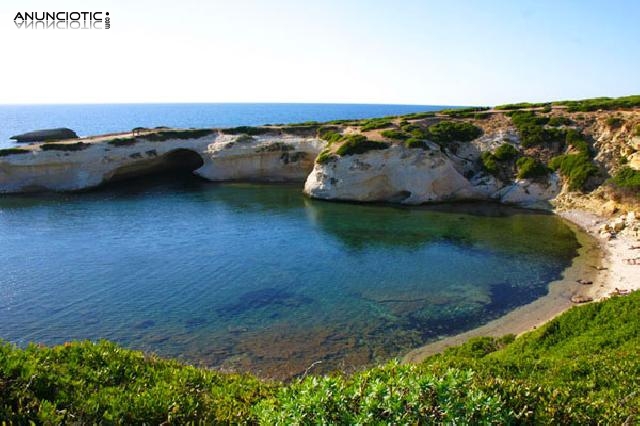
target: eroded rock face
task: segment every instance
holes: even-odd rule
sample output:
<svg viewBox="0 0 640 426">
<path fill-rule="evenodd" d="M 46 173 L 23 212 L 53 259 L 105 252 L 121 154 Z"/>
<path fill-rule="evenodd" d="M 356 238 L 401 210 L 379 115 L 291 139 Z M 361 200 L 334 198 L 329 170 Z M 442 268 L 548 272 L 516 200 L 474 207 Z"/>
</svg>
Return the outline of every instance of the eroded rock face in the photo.
<svg viewBox="0 0 640 426">
<path fill-rule="evenodd" d="M 251 180 L 280 182 L 285 181 L 303 182 L 313 167 L 316 156 L 325 146 L 327 142 L 314 138 L 304 138 L 292 136 L 275 137 L 271 136 L 241 136 L 221 135 L 202 153 L 206 158 L 205 165 L 195 172 L 199 175 L 212 181 L 237 180 Z"/>
<path fill-rule="evenodd" d="M 326 143 L 318 139 L 301 137 L 271 135 L 251 138 L 244 135 L 225 135 L 215 132 L 202 137 L 187 139 L 168 139 L 160 141 L 147 140 L 143 136 L 130 143 L 115 145 L 106 138 L 87 142 L 87 146 L 78 151 L 33 149 L 30 153 L 0 157 L 0 193 L 10 193 L 48 191 L 72 191 L 95 187 L 107 182 L 157 172 L 168 166 L 175 166 L 176 157 L 183 158 L 191 164 L 202 165 L 192 172 L 211 181 L 243 180 L 292 181 L 303 182 L 313 167 L 313 161 Z M 193 156 L 175 155 L 179 153 L 191 153 L 200 157 L 201 161 L 194 161 Z M 131 135 L 119 135 L 124 139 Z"/>
<path fill-rule="evenodd" d="M 316 164 L 305 184 L 305 193 L 314 198 L 332 200 L 345 200 L 367 202 L 391 202 L 405 204 L 420 204 L 434 202 L 469 200 L 494 200 L 507 204 L 546 209 L 551 207 L 549 203 L 560 191 L 559 179 L 554 173 L 544 182 L 521 179 L 506 184 L 481 171 L 476 161 L 482 149 L 469 150 L 464 157 L 441 151 L 438 145 L 430 144 L 430 150 L 408 149 L 401 145 L 393 145 L 389 149 L 372 151 L 359 155 L 335 157 L 324 164 Z"/>
<path fill-rule="evenodd" d="M 61 140 L 74 139 L 78 137 L 74 131 L 68 128 L 56 128 L 54 129 L 44 129 L 13 136 L 10 139 L 14 140 L 21 143 L 50 141 L 55 140 Z"/>
<path fill-rule="evenodd" d="M 487 199 L 486 194 L 474 188 L 468 180 L 458 172 L 449 158 L 433 146 L 431 150 L 408 149 L 400 145 L 393 145 L 388 149 L 368 152 L 360 155 L 346 156 L 330 160 L 327 164 L 317 164 L 307 179 L 305 185 L 305 192 L 313 198 L 360 201 L 379 201 L 396 202 L 404 204 L 417 204 L 440 201 L 467 199 Z"/>
</svg>

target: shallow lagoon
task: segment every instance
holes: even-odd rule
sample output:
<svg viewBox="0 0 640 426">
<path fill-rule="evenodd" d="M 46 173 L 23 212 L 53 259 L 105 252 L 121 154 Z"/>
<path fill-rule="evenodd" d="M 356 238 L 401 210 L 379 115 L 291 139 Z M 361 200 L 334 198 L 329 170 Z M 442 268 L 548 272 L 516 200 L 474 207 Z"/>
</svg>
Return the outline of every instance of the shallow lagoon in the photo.
<svg viewBox="0 0 640 426">
<path fill-rule="evenodd" d="M 303 196 L 298 185 L 212 184 L 195 179 L 167 178 L 141 180 L 86 193 L 36 196 L 5 196 L 0 199 L 0 337 L 23 345 L 31 341 L 55 345 L 71 339 L 110 339 L 129 347 L 183 359 L 187 362 L 281 378 L 301 374 L 314 363 L 313 371 L 349 370 L 398 355 L 429 340 L 475 327 L 546 294 L 548 282 L 558 278 L 578 249 L 576 237 L 560 218 L 547 214 L 484 204 L 461 204 L 413 208 L 314 201 Z"/>
</svg>

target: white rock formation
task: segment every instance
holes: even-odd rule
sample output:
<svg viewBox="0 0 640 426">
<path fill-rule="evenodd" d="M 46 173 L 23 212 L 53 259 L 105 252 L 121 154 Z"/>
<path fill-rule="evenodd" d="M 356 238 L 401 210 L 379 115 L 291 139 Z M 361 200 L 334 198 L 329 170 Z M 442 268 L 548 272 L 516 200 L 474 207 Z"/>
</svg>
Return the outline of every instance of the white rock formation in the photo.
<svg viewBox="0 0 640 426">
<path fill-rule="evenodd" d="M 375 201 L 411 204 L 460 200 L 496 200 L 506 204 L 512 204 L 536 208 L 550 208 L 548 201 L 554 198 L 560 191 L 557 175 L 552 174 L 547 183 L 539 183 L 524 178 L 506 186 L 491 176 L 480 173 L 470 180 L 461 174 L 458 159 L 454 160 L 440 150 L 436 144 L 432 144 L 430 150 L 408 149 L 400 145 L 392 145 L 389 149 L 369 151 L 368 153 L 333 158 L 324 164 L 316 164 L 305 184 L 305 193 L 314 198 L 332 200 Z"/>
<path fill-rule="evenodd" d="M 0 157 L 0 193 L 30 192 L 47 190 L 58 191 L 80 190 L 97 186 L 119 176 L 139 175 L 161 166 L 167 155 L 178 150 L 188 150 L 200 156 L 204 165 L 193 172 L 206 179 L 218 181 L 244 179 L 248 180 L 303 181 L 313 167 L 314 159 L 326 143 L 320 139 L 277 135 L 268 135 L 250 138 L 246 136 L 226 135 L 215 132 L 204 137 L 189 139 L 169 139 L 161 141 L 148 141 L 141 135 L 133 145 L 115 146 L 106 141 L 119 137 L 129 138 L 130 134 L 95 138 L 87 141 L 90 146 L 78 151 L 42 151 L 36 148 L 30 153 L 16 154 Z"/>
</svg>

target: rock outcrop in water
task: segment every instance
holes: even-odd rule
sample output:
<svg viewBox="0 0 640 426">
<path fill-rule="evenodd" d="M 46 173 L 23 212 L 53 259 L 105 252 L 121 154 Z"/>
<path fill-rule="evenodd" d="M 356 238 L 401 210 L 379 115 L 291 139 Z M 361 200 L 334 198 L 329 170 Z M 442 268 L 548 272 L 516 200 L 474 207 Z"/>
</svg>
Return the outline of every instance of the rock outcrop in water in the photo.
<svg viewBox="0 0 640 426">
<path fill-rule="evenodd" d="M 628 197 L 624 191 L 610 192 L 607 179 L 622 170 L 625 180 L 619 186 L 634 185 L 640 165 L 640 110 L 632 108 L 608 111 L 571 111 L 564 105 L 527 111 L 486 111 L 427 113 L 380 119 L 340 121 L 334 123 L 281 126 L 241 127 L 230 129 L 136 129 L 135 133 L 107 135 L 55 143 L 38 143 L 0 151 L 0 194 L 48 190 L 61 191 L 86 189 L 112 181 L 179 168 L 213 181 L 253 180 L 305 182 L 304 192 L 317 199 L 412 204 L 460 200 L 494 200 L 502 203 L 537 208 L 559 207 L 593 209 L 606 207 L 612 214 L 637 201 L 632 191 Z"/>
<path fill-rule="evenodd" d="M 153 131 L 134 137 L 130 134 L 103 136 L 87 139 L 73 143 L 53 143 L 32 145 L 23 150 L 0 155 L 0 192 L 10 193 L 46 191 L 70 191 L 91 188 L 108 182 L 175 169 L 188 169 L 195 174 L 212 181 L 245 180 L 274 181 L 303 181 L 313 167 L 314 159 L 326 143 L 316 138 L 283 134 L 279 132 L 256 136 L 224 134 L 216 130 L 173 130 Z"/>
<path fill-rule="evenodd" d="M 53 129 L 44 129 L 13 136 L 10 139 L 20 143 L 37 142 L 60 140 L 74 139 L 78 138 L 77 134 L 72 130 L 68 128 L 57 128 Z"/>
</svg>

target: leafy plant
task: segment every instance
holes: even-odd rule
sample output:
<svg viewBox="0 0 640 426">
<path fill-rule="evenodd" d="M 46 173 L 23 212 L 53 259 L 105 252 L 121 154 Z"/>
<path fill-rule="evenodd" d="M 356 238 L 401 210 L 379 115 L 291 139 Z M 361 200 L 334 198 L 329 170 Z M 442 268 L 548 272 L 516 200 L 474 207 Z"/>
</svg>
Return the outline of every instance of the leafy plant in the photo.
<svg viewBox="0 0 640 426">
<path fill-rule="evenodd" d="M 343 144 L 337 149 L 336 153 L 341 156 L 360 154 L 373 150 L 381 150 L 389 148 L 389 143 L 375 141 L 367 139 L 364 135 L 344 135 L 342 138 Z"/>
<path fill-rule="evenodd" d="M 428 127 L 428 133 L 429 139 L 439 143 L 449 143 L 454 141 L 467 142 L 477 138 L 482 135 L 482 129 L 468 122 L 448 121 L 443 121 Z"/>
<path fill-rule="evenodd" d="M 503 161 L 515 158 L 519 153 L 517 149 L 512 145 L 508 143 L 504 143 L 499 147 L 498 147 L 494 153 L 495 156 L 498 160 Z"/>
<path fill-rule="evenodd" d="M 18 154 L 25 154 L 31 152 L 31 151 L 19 148 L 9 148 L 5 149 L 0 149 L 0 157 Z"/>
<path fill-rule="evenodd" d="M 560 116 L 554 116 L 549 118 L 548 125 L 554 127 L 567 126 L 572 124 L 572 122 L 568 117 Z"/>
<path fill-rule="evenodd" d="M 619 187 L 624 188 L 628 188 L 636 191 L 640 190 L 640 171 L 625 166 L 625 167 L 620 168 L 611 180 L 612 183 Z"/>
<path fill-rule="evenodd" d="M 405 140 L 405 146 L 408 148 L 412 149 L 416 149 L 429 150 L 429 146 L 425 140 L 413 137 L 411 137 Z"/>
<path fill-rule="evenodd" d="M 116 146 L 128 146 L 133 145 L 136 143 L 136 139 L 132 137 L 133 138 L 117 138 L 107 141 L 107 143 Z"/>
<path fill-rule="evenodd" d="M 516 162 L 516 166 L 518 171 L 517 176 L 519 178 L 533 178 L 538 177 L 545 176 L 549 173 L 549 169 L 543 165 L 540 161 L 532 157 L 520 157 Z"/>
<path fill-rule="evenodd" d="M 74 143 L 45 143 L 40 145 L 39 148 L 44 151 L 78 151 L 83 150 L 89 147 L 90 145 L 89 143 L 79 142 Z"/>
<path fill-rule="evenodd" d="M 632 108 L 640 106 L 640 95 L 633 95 L 616 98 L 603 97 L 573 101 L 563 101 L 555 102 L 552 104 L 566 106 L 568 111 L 571 112 L 579 111 L 583 112 L 601 110 L 607 110 L 623 108 Z"/>
<path fill-rule="evenodd" d="M 398 140 L 405 140 L 409 138 L 410 136 L 404 132 L 399 130 L 391 129 L 387 130 L 383 130 L 380 134 L 382 136 L 389 139 Z"/>
</svg>

